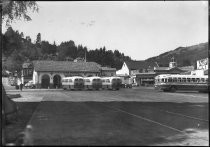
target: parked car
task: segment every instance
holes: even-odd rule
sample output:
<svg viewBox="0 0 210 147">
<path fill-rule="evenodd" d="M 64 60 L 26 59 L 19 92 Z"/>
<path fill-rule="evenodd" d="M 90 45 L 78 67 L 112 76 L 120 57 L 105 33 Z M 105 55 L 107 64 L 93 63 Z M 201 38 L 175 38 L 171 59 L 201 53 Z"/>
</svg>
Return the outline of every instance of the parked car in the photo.
<svg viewBox="0 0 210 147">
<path fill-rule="evenodd" d="M 26 88 L 35 88 L 35 84 L 34 86 L 33 81 L 30 81 L 28 82 L 24 85 Z"/>
<path fill-rule="evenodd" d="M 139 86 L 138 83 L 132 83 L 132 87 L 138 87 Z"/>
</svg>

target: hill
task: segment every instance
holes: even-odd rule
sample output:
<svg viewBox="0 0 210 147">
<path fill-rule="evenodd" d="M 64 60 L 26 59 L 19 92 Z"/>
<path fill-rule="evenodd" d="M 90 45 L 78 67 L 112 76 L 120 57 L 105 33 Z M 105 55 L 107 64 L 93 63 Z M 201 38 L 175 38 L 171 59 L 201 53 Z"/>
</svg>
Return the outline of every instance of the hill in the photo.
<svg viewBox="0 0 210 147">
<path fill-rule="evenodd" d="M 160 65 L 158 66 L 168 66 L 168 64 L 172 57 L 174 56 L 175 60 L 176 61 L 178 66 L 187 66 L 192 65 L 196 66 L 196 61 L 201 59 L 209 57 L 208 56 L 208 43 L 201 43 L 196 45 L 185 47 L 179 47 L 175 49 L 164 53 L 159 55 L 159 56 L 149 58 L 144 61 L 151 63 L 152 62 L 156 62 Z"/>
</svg>

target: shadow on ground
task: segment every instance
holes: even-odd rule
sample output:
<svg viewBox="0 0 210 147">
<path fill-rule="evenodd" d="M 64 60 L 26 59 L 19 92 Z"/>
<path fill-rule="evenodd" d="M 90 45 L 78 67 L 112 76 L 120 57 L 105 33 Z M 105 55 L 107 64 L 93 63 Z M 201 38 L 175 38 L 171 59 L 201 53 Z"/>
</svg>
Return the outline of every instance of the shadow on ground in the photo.
<svg viewBox="0 0 210 147">
<path fill-rule="evenodd" d="M 182 142 L 188 139 L 190 134 L 202 131 L 208 130 L 209 127 L 208 122 L 208 103 L 181 103 L 159 102 L 84 102 L 42 101 L 33 116 L 30 123 L 34 127 L 33 134 L 34 144 L 37 145 L 149 145 L 169 143 Z M 193 117 L 194 119 L 186 117 L 187 116 Z M 184 115 L 186 116 L 180 116 L 180 114 Z M 183 134 L 184 131 L 187 134 Z M 174 114 L 168 113 L 173 112 Z"/>
</svg>

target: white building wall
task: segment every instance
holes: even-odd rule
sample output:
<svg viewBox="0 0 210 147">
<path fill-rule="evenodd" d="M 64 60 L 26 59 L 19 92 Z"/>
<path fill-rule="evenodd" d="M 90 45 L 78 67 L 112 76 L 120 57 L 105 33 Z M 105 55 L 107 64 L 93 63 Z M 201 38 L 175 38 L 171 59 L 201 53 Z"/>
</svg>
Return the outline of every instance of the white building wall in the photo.
<svg viewBox="0 0 210 147">
<path fill-rule="evenodd" d="M 203 76 L 204 74 L 204 70 L 200 69 L 202 70 L 197 70 L 191 71 L 191 75 Z"/>
<path fill-rule="evenodd" d="M 36 71 L 34 69 L 33 74 L 33 84 L 37 84 L 38 82 L 38 75 Z"/>
<path fill-rule="evenodd" d="M 125 62 L 124 62 L 121 69 L 117 71 L 116 70 L 116 75 L 129 75 L 129 69 Z"/>
</svg>

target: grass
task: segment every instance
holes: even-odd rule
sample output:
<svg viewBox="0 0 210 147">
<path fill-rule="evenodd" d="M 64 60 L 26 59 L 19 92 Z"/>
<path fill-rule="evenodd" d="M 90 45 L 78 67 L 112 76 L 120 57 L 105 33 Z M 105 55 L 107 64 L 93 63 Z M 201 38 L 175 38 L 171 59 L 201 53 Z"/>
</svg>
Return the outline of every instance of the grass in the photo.
<svg viewBox="0 0 210 147">
<path fill-rule="evenodd" d="M 5 142 L 8 143 L 13 143 L 15 142 L 17 138 L 19 133 L 23 132 L 34 111 L 39 103 L 40 102 L 16 102 L 19 108 L 19 111 L 17 117 L 13 115 L 17 115 L 15 114 L 11 115 L 8 117 L 8 121 L 6 122 L 5 135 Z"/>
</svg>

